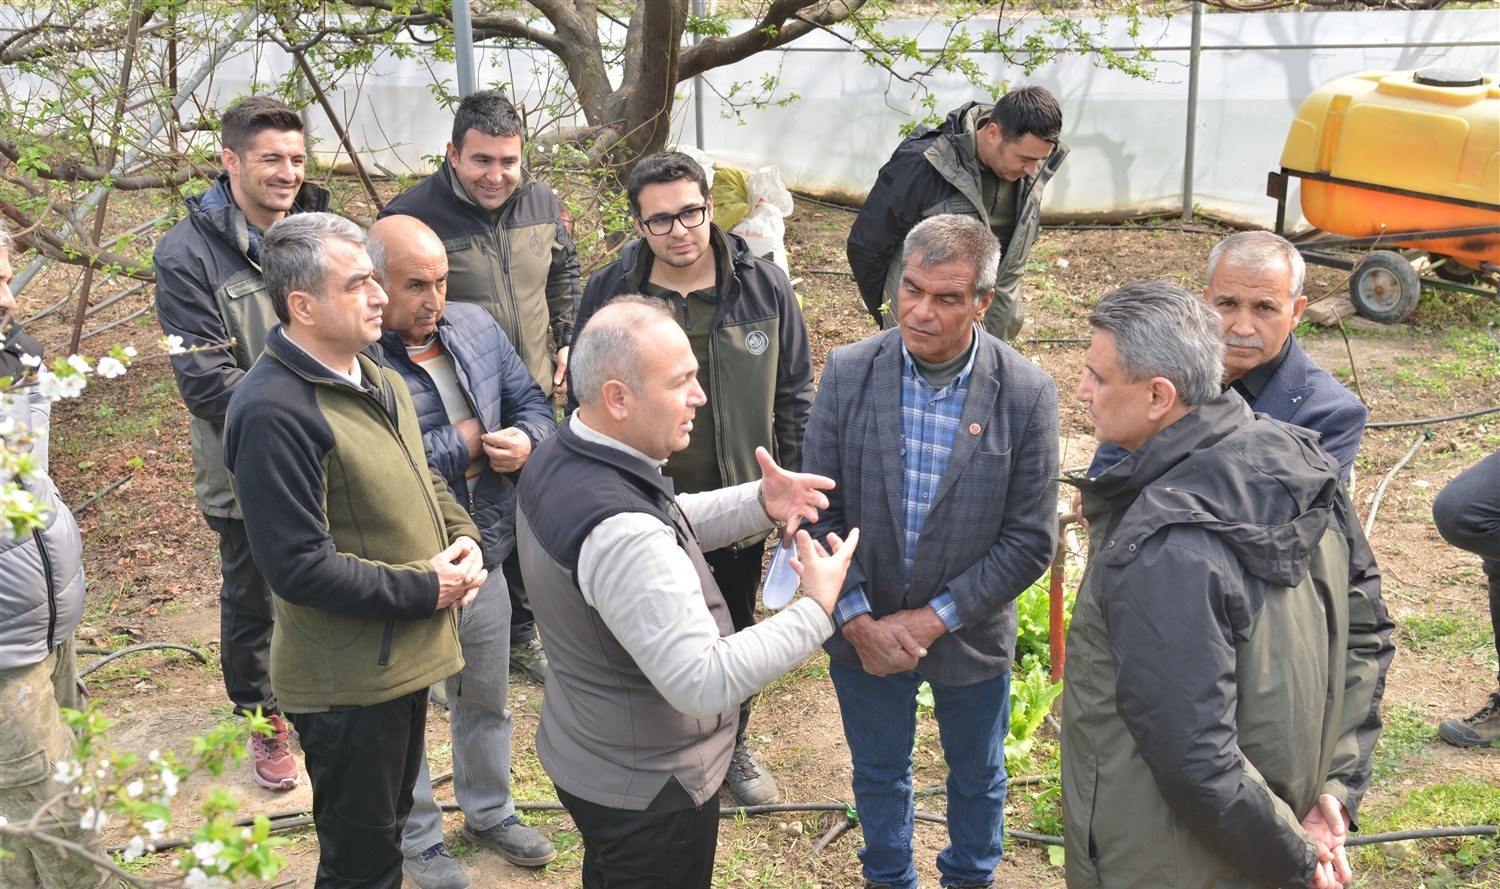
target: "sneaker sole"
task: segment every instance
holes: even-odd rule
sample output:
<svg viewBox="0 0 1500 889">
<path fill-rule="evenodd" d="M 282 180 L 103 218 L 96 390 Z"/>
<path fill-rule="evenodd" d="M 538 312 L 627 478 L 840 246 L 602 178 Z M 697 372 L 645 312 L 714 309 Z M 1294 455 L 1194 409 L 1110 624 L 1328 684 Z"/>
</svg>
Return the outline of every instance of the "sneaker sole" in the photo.
<svg viewBox="0 0 1500 889">
<path fill-rule="evenodd" d="M 461 834 L 465 840 L 475 845 L 495 851 L 511 864 L 527 867 L 538 867 L 549 863 L 555 859 L 558 853 L 555 849 L 550 853 L 544 856 L 535 858 L 525 858 L 509 852 L 483 838 L 472 833 L 465 828 L 461 828 Z"/>
<path fill-rule="evenodd" d="M 252 778 L 259 786 L 276 791 L 284 791 L 292 789 L 299 783 L 300 774 L 296 774 L 278 781 L 265 778 L 254 768 L 253 753 L 250 753 Z M 249 744 L 246 751 L 250 750 Z"/>
<path fill-rule="evenodd" d="M 1465 734 L 1460 729 L 1450 728 L 1446 722 L 1439 725 L 1438 734 L 1445 741 L 1459 747 L 1478 749 L 1490 748 L 1500 743 L 1500 739 L 1493 739 L 1488 741 L 1480 739 L 1477 735 Z"/>
</svg>

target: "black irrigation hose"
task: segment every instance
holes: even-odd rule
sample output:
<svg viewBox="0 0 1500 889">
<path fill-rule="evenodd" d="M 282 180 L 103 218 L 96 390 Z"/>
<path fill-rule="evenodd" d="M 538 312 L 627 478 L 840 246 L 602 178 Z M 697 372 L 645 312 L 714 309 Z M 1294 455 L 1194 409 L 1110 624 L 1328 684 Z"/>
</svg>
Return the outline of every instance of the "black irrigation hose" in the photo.
<svg viewBox="0 0 1500 889">
<path fill-rule="evenodd" d="M 80 678 L 88 675 L 109 662 L 124 655 L 147 650 L 180 650 L 189 653 L 201 664 L 207 665 L 208 661 L 207 657 L 197 650 L 188 646 L 172 642 L 149 642 L 129 646 L 115 651 L 81 669 L 78 674 Z"/>
<path fill-rule="evenodd" d="M 1463 413 L 1417 420 L 1399 421 L 1372 422 L 1365 425 L 1367 429 L 1399 428 L 1442 423 L 1471 418 L 1492 413 L 1500 412 L 1500 405 Z"/>
<path fill-rule="evenodd" d="M 1500 828 L 1490 825 L 1476 825 L 1412 830 L 1348 838 L 1346 846 L 1371 845 L 1408 840 L 1476 836 L 1492 836 L 1500 834 Z M 728 808 L 720 809 L 720 817 L 773 813 L 834 811 L 847 813 L 852 808 L 842 803 L 794 803 Z M 272 833 L 311 825 L 314 821 L 306 809 L 271 813 L 264 816 L 272 823 Z M 1006 837 L 1047 845 L 1063 845 L 1061 837 L 1006 829 Z M 514 803 L 517 811 L 566 811 L 562 803 L 550 801 L 523 801 Z M 187 838 L 166 838 L 150 844 L 151 851 L 158 852 L 183 847 L 192 841 Z M 947 817 L 918 811 L 915 820 L 938 824 L 947 824 Z M 234 826 L 251 826 L 257 816 L 251 815 L 235 820 Z M 124 845 L 107 846 L 105 852 L 116 854 L 124 852 Z M 456 802 L 441 805 L 444 811 L 460 811 Z"/>
</svg>

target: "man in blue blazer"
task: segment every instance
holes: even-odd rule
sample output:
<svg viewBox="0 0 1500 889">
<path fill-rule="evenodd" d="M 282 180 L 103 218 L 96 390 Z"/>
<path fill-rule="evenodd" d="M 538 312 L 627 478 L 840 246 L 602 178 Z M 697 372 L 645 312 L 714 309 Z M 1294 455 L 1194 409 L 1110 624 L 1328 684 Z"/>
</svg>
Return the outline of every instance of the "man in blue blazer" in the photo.
<svg viewBox="0 0 1500 889">
<path fill-rule="evenodd" d="M 1280 236 L 1268 231 L 1245 231 L 1229 236 L 1210 251 L 1204 299 L 1221 315 L 1225 345 L 1225 387 L 1238 391 L 1254 412 L 1319 433 L 1326 452 L 1338 462 L 1343 480 L 1347 482 L 1364 432 L 1368 411 L 1358 398 L 1311 359 L 1292 334 L 1308 304 L 1304 292 L 1305 262 L 1294 246 Z M 1114 445 L 1101 445 L 1087 474 L 1092 477 L 1118 462 L 1126 452 Z"/>
<path fill-rule="evenodd" d="M 1017 628 L 1015 598 L 1044 571 L 1053 553 L 1057 528 L 1058 414 L 1054 380 L 980 326 L 993 296 L 1000 244 L 982 222 L 958 215 L 938 215 L 915 226 L 904 243 L 896 328 L 834 352 L 825 366 L 806 435 L 804 469 L 837 482 L 813 536 L 860 527 L 864 542 L 851 565 L 833 618 L 839 629 L 826 644 L 854 769 L 853 788 L 866 843 L 860 854 L 868 887 L 914 888 L 918 878 L 913 864 L 911 759 L 916 721 L 915 692 L 924 680 L 931 685 L 949 775 L 947 793 L 950 845 L 936 859 L 943 887 L 988 887 L 1001 857 L 1010 674 Z"/>
</svg>

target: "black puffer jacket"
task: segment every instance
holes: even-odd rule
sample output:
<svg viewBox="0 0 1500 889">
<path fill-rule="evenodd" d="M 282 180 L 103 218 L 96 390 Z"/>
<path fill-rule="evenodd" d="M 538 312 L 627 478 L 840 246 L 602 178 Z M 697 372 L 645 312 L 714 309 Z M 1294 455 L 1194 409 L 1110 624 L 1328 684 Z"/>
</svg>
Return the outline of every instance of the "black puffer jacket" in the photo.
<svg viewBox="0 0 1500 889">
<path fill-rule="evenodd" d="M 534 448 L 557 431 L 553 409 L 496 323 L 483 309 L 473 305 L 449 303 L 437 327 L 438 336 L 454 367 L 460 387 L 485 432 L 492 432 L 514 426 L 528 435 Z M 435 382 L 426 370 L 411 360 L 399 335 L 387 330 L 379 341 L 386 362 L 405 378 L 422 432 L 423 443 L 430 466 L 446 479 L 456 500 L 467 507 L 480 530 L 486 569 L 497 566 L 514 549 L 515 489 L 513 478 L 484 466 L 471 498 L 465 479 L 471 460 L 462 433 L 452 424 Z"/>
<path fill-rule="evenodd" d="M 1110 503 L 1112 516 L 1085 574 L 1069 631 L 1062 743 L 1067 879 L 1072 889 L 1236 889 L 1309 886 L 1317 859 L 1312 839 L 1299 825 L 1321 793 L 1333 794 L 1354 814 L 1370 778 L 1366 764 L 1381 725 L 1375 713 L 1393 650 L 1376 567 L 1334 463 L 1310 432 L 1252 414 L 1240 396 L 1231 391 L 1192 411 L 1097 478 L 1069 480 Z"/>
</svg>

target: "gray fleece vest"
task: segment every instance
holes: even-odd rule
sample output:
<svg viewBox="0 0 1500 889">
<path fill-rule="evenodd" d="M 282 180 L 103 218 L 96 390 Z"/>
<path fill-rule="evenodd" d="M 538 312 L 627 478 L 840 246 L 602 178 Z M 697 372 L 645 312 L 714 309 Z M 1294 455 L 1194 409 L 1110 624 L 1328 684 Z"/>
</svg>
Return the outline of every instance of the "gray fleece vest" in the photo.
<svg viewBox="0 0 1500 889">
<path fill-rule="evenodd" d="M 582 544 L 597 525 L 611 516 L 636 511 L 656 517 L 675 532 L 676 540 L 694 564 L 705 602 L 724 637 L 734 632 L 727 607 L 704 559 L 695 534 L 675 500 L 670 480 L 627 453 L 582 440 L 566 422 L 555 436 L 541 444 L 528 461 L 518 490 L 517 547 L 531 604 L 549 648 L 549 674 L 535 749 L 550 778 L 564 791 L 598 805 L 627 810 L 671 811 L 701 805 L 718 792 L 727 772 L 734 742 L 737 707 L 705 720 L 690 717 L 673 708 L 654 687 L 579 590 L 576 574 Z"/>
</svg>

